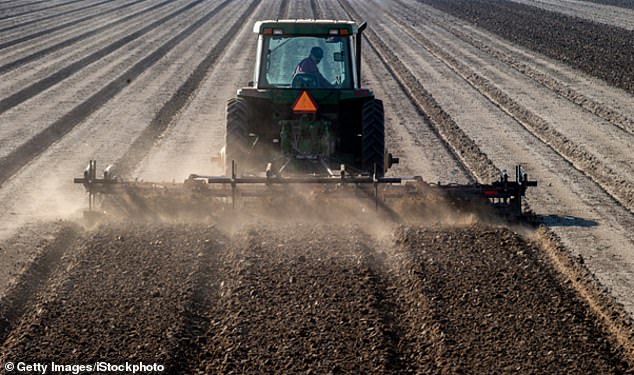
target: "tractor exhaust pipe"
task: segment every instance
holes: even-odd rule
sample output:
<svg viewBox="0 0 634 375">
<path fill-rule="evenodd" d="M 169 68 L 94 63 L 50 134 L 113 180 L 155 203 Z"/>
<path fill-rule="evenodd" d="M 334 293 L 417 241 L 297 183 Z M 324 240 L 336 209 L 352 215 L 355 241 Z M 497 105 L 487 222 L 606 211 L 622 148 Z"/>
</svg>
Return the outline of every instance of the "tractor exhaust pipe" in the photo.
<svg viewBox="0 0 634 375">
<path fill-rule="evenodd" d="M 361 52 L 362 38 L 362 34 L 365 29 L 367 26 L 367 22 L 363 21 L 361 24 L 358 28 L 356 44 L 356 61 L 358 80 L 358 84 L 360 88 L 361 85 Z"/>
</svg>

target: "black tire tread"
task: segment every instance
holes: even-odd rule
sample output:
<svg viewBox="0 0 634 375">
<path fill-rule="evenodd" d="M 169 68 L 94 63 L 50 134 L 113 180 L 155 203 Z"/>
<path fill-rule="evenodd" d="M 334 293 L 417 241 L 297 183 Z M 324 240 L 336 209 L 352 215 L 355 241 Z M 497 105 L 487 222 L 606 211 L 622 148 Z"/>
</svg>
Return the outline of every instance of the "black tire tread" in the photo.
<svg viewBox="0 0 634 375">
<path fill-rule="evenodd" d="M 384 173 L 385 141 L 384 112 L 383 102 L 377 99 L 373 99 L 364 103 L 362 107 L 362 165 L 364 170 L 373 174 L 375 163 L 377 168 L 376 172 L 378 177 L 382 177 Z"/>
<path fill-rule="evenodd" d="M 248 103 L 242 98 L 233 98 L 228 100 L 227 106 L 226 119 L 225 150 L 225 174 L 231 174 L 231 163 L 233 159 L 238 167 L 243 171 L 248 167 L 250 150 L 249 144 L 248 111 Z"/>
</svg>

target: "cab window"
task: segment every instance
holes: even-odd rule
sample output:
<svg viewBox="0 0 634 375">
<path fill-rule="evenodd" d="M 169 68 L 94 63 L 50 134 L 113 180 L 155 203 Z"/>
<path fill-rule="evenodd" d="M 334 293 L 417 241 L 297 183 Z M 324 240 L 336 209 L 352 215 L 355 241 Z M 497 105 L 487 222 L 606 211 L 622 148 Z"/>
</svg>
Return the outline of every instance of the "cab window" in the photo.
<svg viewBox="0 0 634 375">
<path fill-rule="evenodd" d="M 353 88 L 349 42 L 349 38 L 337 36 L 296 36 L 266 36 L 263 40 L 263 52 L 259 86 L 265 88 L 296 88 L 300 85 L 307 85 L 312 88 Z M 296 71 L 297 67 L 303 60 L 308 58 L 313 47 L 319 47 L 323 52 L 323 57 L 316 65 L 319 73 L 325 80 L 318 79 L 312 74 L 300 74 L 304 77 L 297 77 Z"/>
</svg>

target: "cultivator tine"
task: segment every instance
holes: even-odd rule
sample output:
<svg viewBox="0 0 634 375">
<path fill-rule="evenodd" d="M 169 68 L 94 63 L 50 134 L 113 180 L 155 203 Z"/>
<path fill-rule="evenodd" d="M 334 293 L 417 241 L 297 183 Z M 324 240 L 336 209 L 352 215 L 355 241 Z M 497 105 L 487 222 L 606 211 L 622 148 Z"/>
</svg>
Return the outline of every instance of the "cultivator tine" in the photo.
<svg viewBox="0 0 634 375">
<path fill-rule="evenodd" d="M 232 194 L 232 209 L 235 209 L 236 193 L 237 184 L 236 181 L 236 167 L 235 160 L 232 160 L 231 184 Z"/>
<path fill-rule="evenodd" d="M 265 174 L 267 178 L 267 180 L 266 184 L 269 185 L 270 183 L 270 178 L 271 178 L 273 174 L 272 167 L 272 163 L 268 162 L 266 167 Z"/>
<path fill-rule="evenodd" d="M 102 179 L 97 178 L 97 164 L 96 160 L 90 160 L 89 163 L 84 170 L 83 178 L 75 178 L 73 182 L 83 184 L 88 192 L 89 211 L 94 210 L 97 193 L 102 192 L 99 187 L 109 185 L 115 180 L 112 178 L 111 171 L 112 165 L 110 165 L 104 170 Z"/>
<path fill-rule="evenodd" d="M 379 203 L 378 200 L 378 188 L 377 169 L 377 165 L 378 164 L 374 163 L 373 180 L 374 189 L 375 197 L 375 210 L 379 211 L 378 210 Z"/>
</svg>

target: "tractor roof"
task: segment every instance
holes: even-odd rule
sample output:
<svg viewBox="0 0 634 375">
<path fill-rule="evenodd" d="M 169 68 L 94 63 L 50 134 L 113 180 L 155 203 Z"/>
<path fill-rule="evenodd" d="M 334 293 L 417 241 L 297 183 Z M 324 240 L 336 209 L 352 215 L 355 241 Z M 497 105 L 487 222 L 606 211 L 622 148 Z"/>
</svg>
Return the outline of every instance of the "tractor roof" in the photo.
<svg viewBox="0 0 634 375">
<path fill-rule="evenodd" d="M 346 29 L 351 34 L 357 34 L 358 27 L 356 23 L 352 21 L 340 20 L 325 20 L 303 19 L 288 19 L 286 20 L 266 20 L 258 21 L 255 23 L 253 31 L 259 34 L 263 34 L 265 29 L 281 29 L 283 34 L 329 34 L 331 29 Z"/>
</svg>

